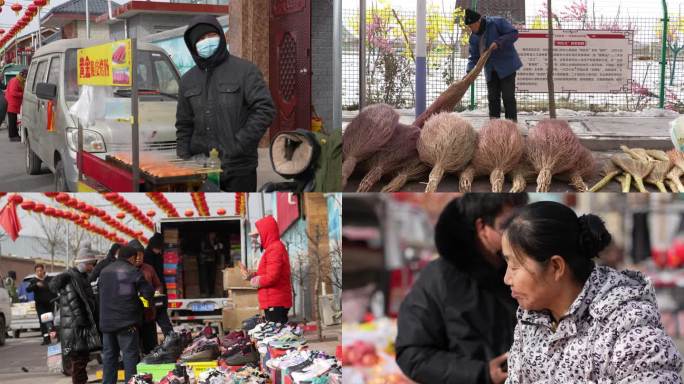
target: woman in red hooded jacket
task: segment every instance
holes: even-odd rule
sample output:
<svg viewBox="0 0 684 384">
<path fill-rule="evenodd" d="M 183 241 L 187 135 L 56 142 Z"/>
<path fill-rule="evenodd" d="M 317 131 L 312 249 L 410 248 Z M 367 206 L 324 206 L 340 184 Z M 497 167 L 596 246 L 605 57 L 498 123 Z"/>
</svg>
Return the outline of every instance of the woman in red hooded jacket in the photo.
<svg viewBox="0 0 684 384">
<path fill-rule="evenodd" d="M 10 141 L 20 141 L 20 138 L 17 125 L 17 116 L 20 112 L 23 98 L 23 93 L 25 81 L 27 74 L 27 70 L 23 69 L 18 75 L 9 81 L 6 93 L 8 121 L 8 132 Z"/>
<path fill-rule="evenodd" d="M 255 224 L 263 252 L 256 272 L 249 273 L 243 264 L 241 268 L 244 275 L 249 277 L 252 286 L 258 288 L 258 298 L 260 307 L 265 313 L 266 321 L 284 324 L 288 319 L 288 313 L 292 305 L 292 290 L 290 265 L 288 252 L 280 239 L 280 232 L 276 220 L 270 215 L 258 220 Z"/>
</svg>

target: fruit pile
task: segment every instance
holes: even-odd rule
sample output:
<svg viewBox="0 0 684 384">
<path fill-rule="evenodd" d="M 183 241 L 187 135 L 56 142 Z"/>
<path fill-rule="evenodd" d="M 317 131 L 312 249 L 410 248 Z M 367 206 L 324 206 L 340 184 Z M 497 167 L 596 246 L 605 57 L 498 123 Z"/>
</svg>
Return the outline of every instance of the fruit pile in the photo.
<svg viewBox="0 0 684 384">
<path fill-rule="evenodd" d="M 343 348 L 342 365 L 347 366 L 363 366 L 368 367 L 376 365 L 379 363 L 380 359 L 377 353 L 374 345 L 364 341 L 357 341 Z"/>
</svg>

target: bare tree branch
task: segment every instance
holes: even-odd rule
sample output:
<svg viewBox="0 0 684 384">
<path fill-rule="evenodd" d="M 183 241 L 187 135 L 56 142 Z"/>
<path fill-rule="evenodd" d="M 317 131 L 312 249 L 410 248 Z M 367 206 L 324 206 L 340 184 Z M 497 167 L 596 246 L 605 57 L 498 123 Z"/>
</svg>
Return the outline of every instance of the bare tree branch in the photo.
<svg viewBox="0 0 684 384">
<path fill-rule="evenodd" d="M 38 251 L 49 254 L 51 258 L 51 271 L 54 271 L 54 261 L 55 255 L 59 250 L 64 249 L 64 237 L 65 229 L 64 224 L 60 219 L 49 218 L 42 215 L 37 215 L 36 220 L 43 233 L 43 237 L 37 237 L 36 247 Z"/>
</svg>

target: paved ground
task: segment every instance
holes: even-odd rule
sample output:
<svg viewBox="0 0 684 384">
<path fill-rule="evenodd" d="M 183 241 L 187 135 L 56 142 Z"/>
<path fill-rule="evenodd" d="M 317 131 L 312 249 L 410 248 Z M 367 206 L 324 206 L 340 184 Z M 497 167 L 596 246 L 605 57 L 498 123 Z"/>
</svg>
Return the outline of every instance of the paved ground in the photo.
<svg viewBox="0 0 684 384">
<path fill-rule="evenodd" d="M 54 181 L 53 176 L 45 166 L 43 166 L 43 173 L 39 175 L 28 175 L 25 170 L 25 148 L 23 144 L 18 142 L 9 142 L 7 135 L 7 131 L 4 127 L 0 127 L 0 152 L 3 160 L 0 164 L 0 191 L 23 192 L 40 192 L 53 190 Z M 268 181 L 277 182 L 284 180 L 275 173 L 272 168 L 268 148 L 261 148 L 259 151 L 259 166 L 257 170 L 257 186 L 260 187 Z"/>
<path fill-rule="evenodd" d="M 640 117 L 634 116 L 629 117 L 619 116 L 584 116 L 571 114 L 567 116 L 559 116 L 567 120 L 584 145 L 593 151 L 600 165 L 614 153 L 619 152 L 620 145 L 624 144 L 631 147 L 641 147 L 651 149 L 671 149 L 672 145 L 669 134 L 669 124 L 673 116 Z M 458 175 L 446 175 L 439 186 L 438 191 L 458 191 Z M 519 123 L 524 133 L 541 119 L 546 118 L 540 115 L 528 114 L 519 116 Z M 346 193 L 355 191 L 364 175 L 364 169 L 358 169 L 350 179 L 345 188 Z M 477 179 L 473 184 L 473 192 L 487 192 L 492 190 L 487 177 Z M 488 117 L 482 114 L 464 113 L 475 129 L 479 129 Z M 426 176 L 424 181 L 408 183 L 403 190 L 410 192 L 423 192 L 428 178 Z M 554 180 L 550 192 L 569 192 L 575 190 L 562 181 Z M 612 182 L 600 192 L 618 192 L 622 189 L 617 182 Z M 404 112 L 401 116 L 400 121 L 407 124 L 413 123 L 414 118 L 412 114 Z M 386 178 L 376 185 L 372 191 L 378 192 L 390 179 Z M 356 114 L 356 112 L 344 112 L 344 120 L 347 124 Z M 527 192 L 534 192 L 536 188 L 536 182 L 528 183 Z M 587 185 L 592 185 L 602 177 L 598 176 L 587 181 Z M 511 184 L 508 179 L 503 190 L 510 190 Z M 654 186 L 645 185 L 649 191 L 658 192 Z M 632 191 L 636 191 L 633 183 Z"/>
</svg>

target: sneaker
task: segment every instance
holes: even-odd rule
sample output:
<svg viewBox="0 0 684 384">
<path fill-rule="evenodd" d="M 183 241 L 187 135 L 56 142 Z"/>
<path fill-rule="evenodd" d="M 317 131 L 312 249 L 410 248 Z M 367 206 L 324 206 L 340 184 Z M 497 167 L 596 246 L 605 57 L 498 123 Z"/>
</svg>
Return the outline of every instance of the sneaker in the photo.
<svg viewBox="0 0 684 384">
<path fill-rule="evenodd" d="M 233 381 L 229 381 L 232 374 L 221 369 L 215 368 L 211 368 L 201 373 L 198 378 L 198 384 L 222 384 L 227 383 Z"/>
<path fill-rule="evenodd" d="M 185 362 L 201 362 L 212 361 L 217 359 L 219 355 L 219 349 L 217 343 L 206 343 L 196 348 L 184 353 L 180 356 L 180 361 Z"/>
<path fill-rule="evenodd" d="M 150 374 L 136 374 L 129 379 L 128 384 L 154 384 L 153 380 L 153 376 Z"/>
<path fill-rule="evenodd" d="M 313 364 L 305 368 L 300 371 L 295 371 L 290 374 L 293 380 L 296 382 L 313 380 L 314 378 L 322 376 L 332 368 L 333 362 L 329 360 L 316 359 Z"/>
<path fill-rule="evenodd" d="M 168 364 L 175 363 L 181 355 L 181 351 L 180 338 L 178 334 L 172 333 L 165 338 L 162 344 L 156 347 L 146 356 L 142 359 L 142 363 L 149 364 Z"/>
<path fill-rule="evenodd" d="M 177 364 L 174 369 L 167 374 L 158 384 L 189 384 L 190 382 L 189 376 L 187 372 L 187 368 L 183 365 Z"/>
<path fill-rule="evenodd" d="M 225 359 L 227 365 L 232 366 L 239 366 L 246 365 L 252 363 L 258 363 L 259 359 L 259 354 L 254 346 L 250 344 L 246 346 L 239 351 Z"/>
</svg>

